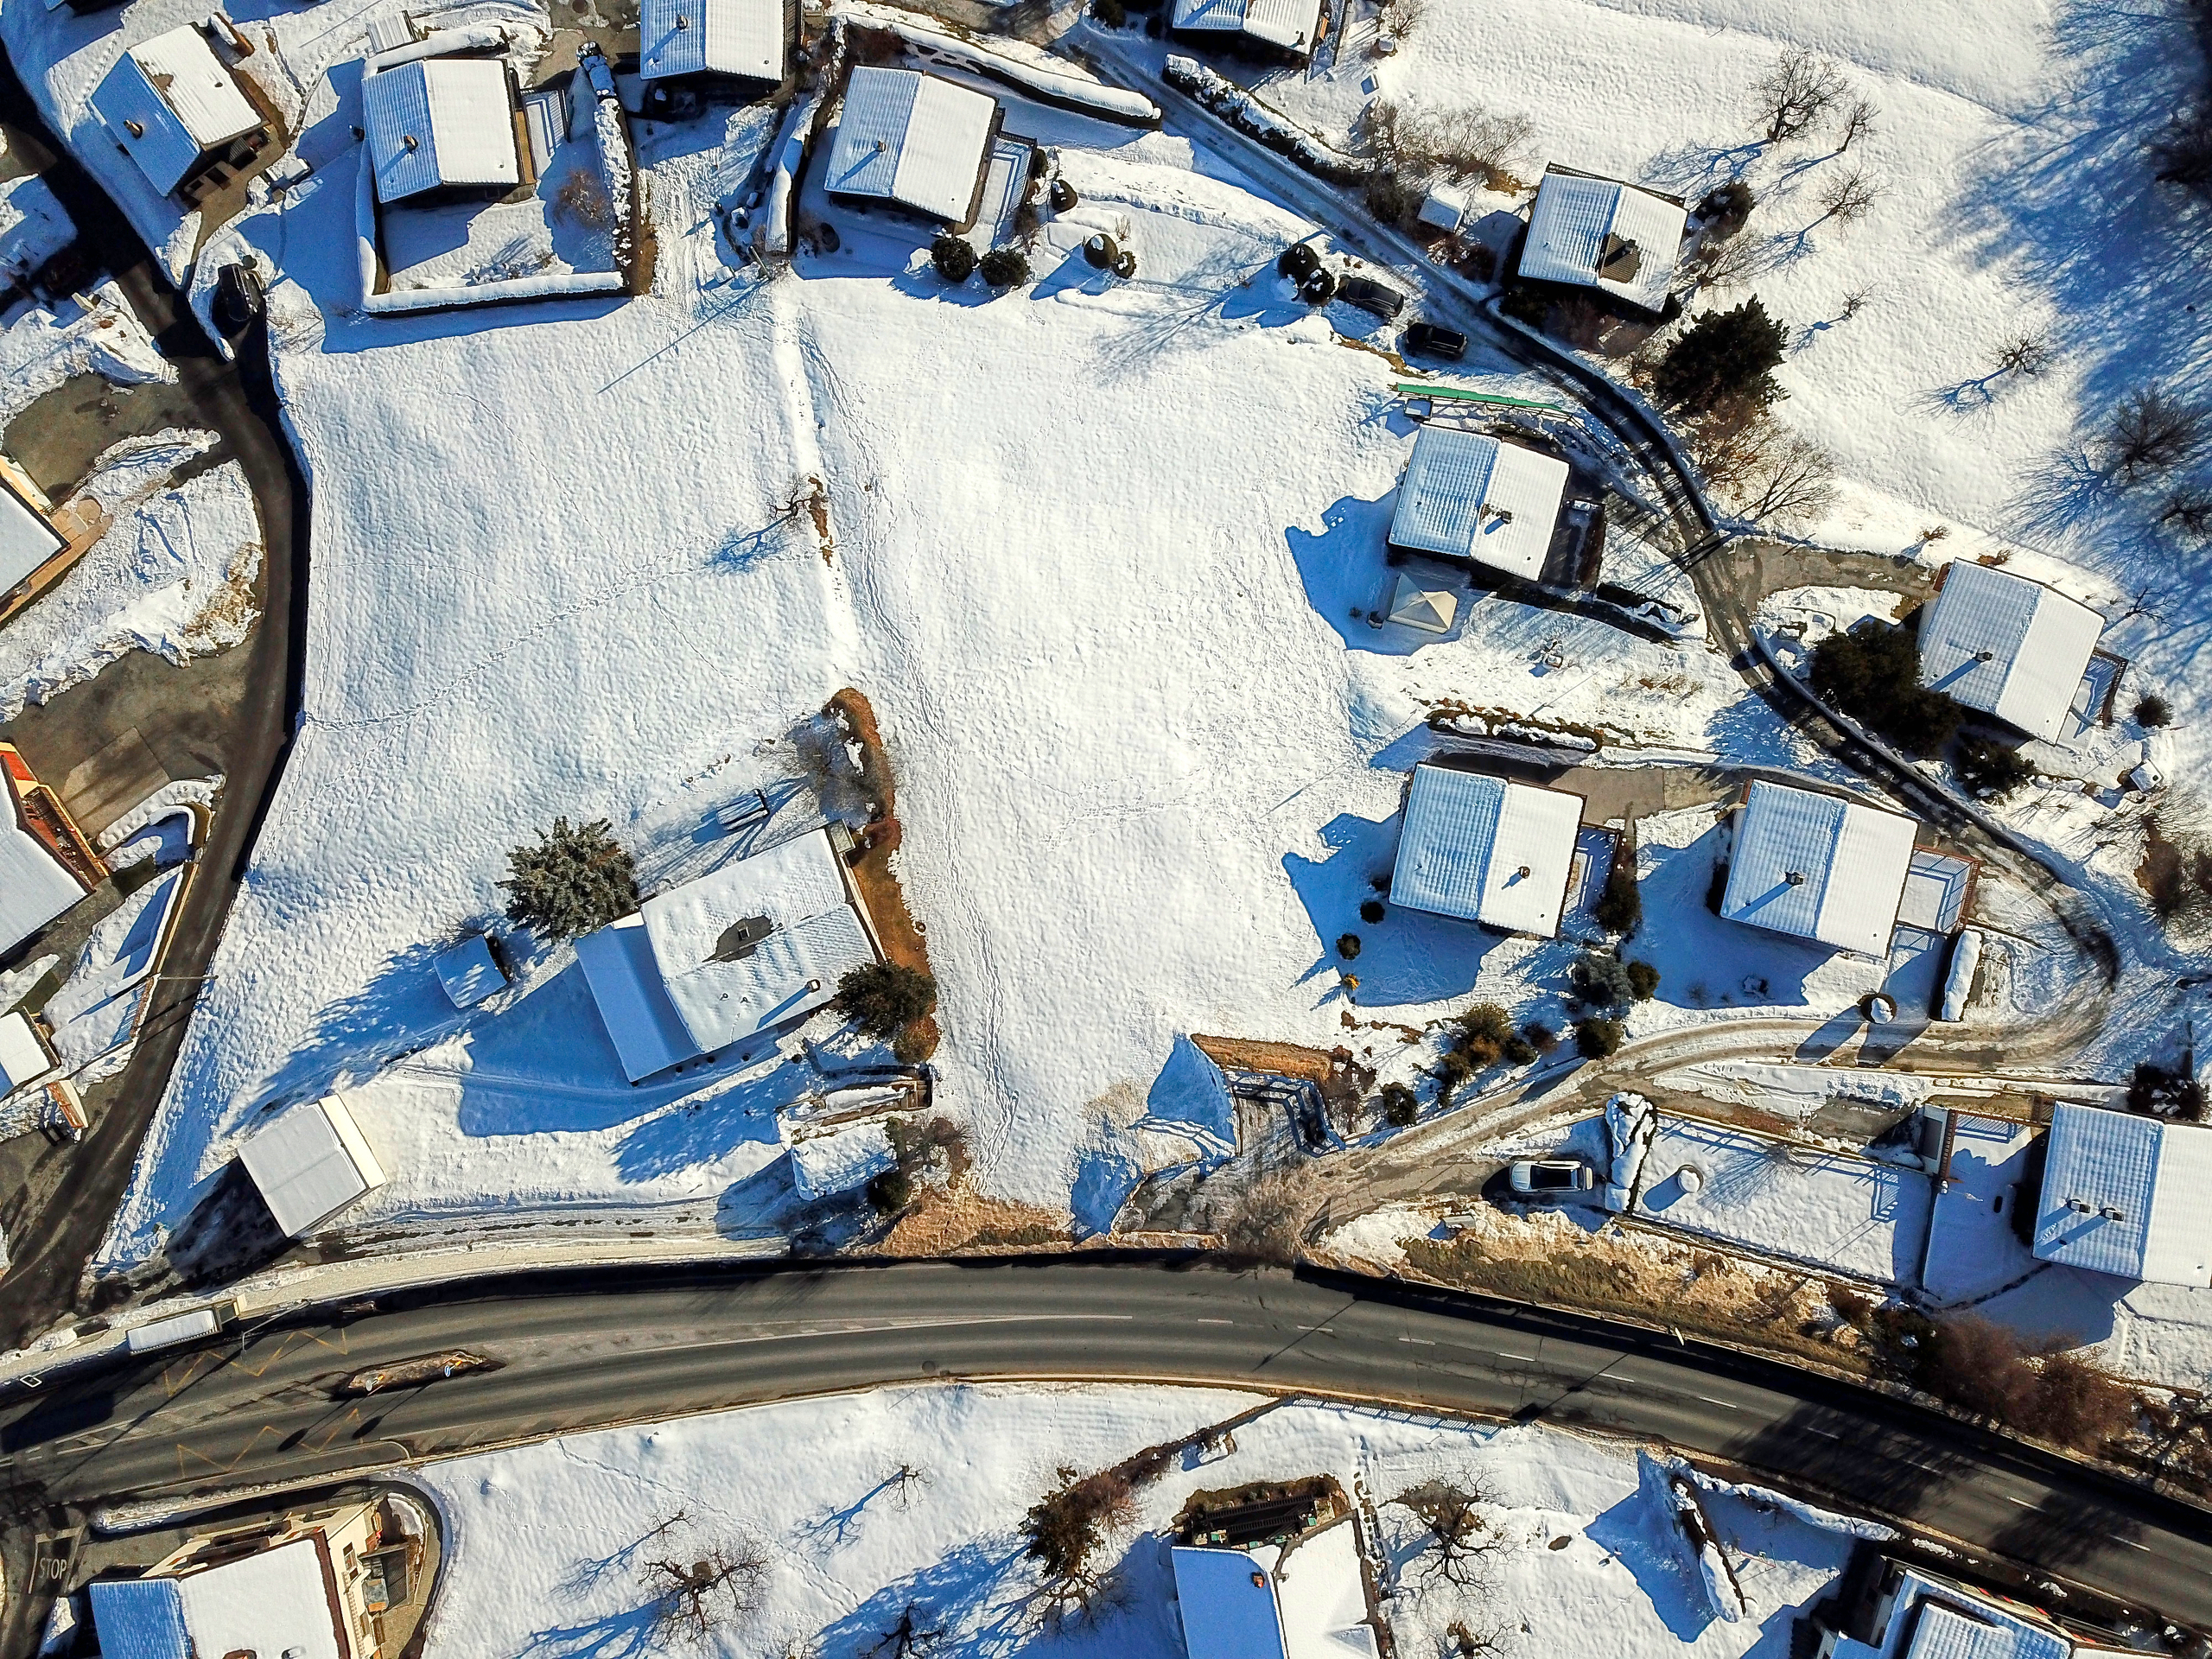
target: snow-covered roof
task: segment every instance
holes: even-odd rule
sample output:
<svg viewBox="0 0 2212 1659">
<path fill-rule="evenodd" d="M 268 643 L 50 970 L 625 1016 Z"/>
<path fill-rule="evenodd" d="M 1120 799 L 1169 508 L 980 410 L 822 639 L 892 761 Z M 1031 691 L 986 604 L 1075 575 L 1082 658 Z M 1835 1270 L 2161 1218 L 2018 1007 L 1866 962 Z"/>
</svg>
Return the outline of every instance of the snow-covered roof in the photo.
<svg viewBox="0 0 2212 1659">
<path fill-rule="evenodd" d="M 1919 636 L 1921 682 L 1971 709 L 1992 715 L 2036 738 L 2056 741 L 2063 733 L 2074 699 L 2101 633 L 2105 620 L 2097 612 L 2040 583 L 1999 569 L 1961 560 L 1948 567 L 1939 590 L 1923 613 Z"/>
<path fill-rule="evenodd" d="M 2203 1198 L 2212 1188 L 2212 1126 L 2176 1123 L 2103 1108 L 2061 1102 L 2054 1109 L 2034 1234 L 2033 1254 L 2044 1260 L 2140 1281 L 2195 1286 L 2212 1286 L 2212 1213 Z"/>
<path fill-rule="evenodd" d="M 257 130 L 263 119 L 196 26 L 185 23 L 131 48 L 110 70 L 92 96 L 90 105 L 112 137 L 132 157 L 156 188 L 166 194 L 176 189 L 206 151 Z"/>
<path fill-rule="evenodd" d="M 2067 1637 L 2016 1606 L 1960 1585 L 1935 1580 L 1906 1567 L 1889 1600 L 1889 1615 L 1875 1642 L 1866 1643 L 1847 1635 L 1840 1636 L 1834 1643 L 1834 1659 L 2069 1659 L 2075 1649 Z"/>
<path fill-rule="evenodd" d="M 1367 1623 L 1368 1605 L 1355 1523 L 1347 1519 L 1306 1537 L 1278 1560 L 1274 1574 L 1287 1659 L 1376 1659 L 1378 1649 L 1373 1628 Z"/>
<path fill-rule="evenodd" d="M 1437 184 L 1429 189 L 1417 214 L 1420 222 L 1448 231 L 1456 231 L 1464 220 L 1470 204 L 1470 197 L 1465 191 L 1444 184 Z"/>
<path fill-rule="evenodd" d="M 16 492 L 3 470 L 0 470 L 0 593 L 4 593 L 28 579 L 47 561 L 67 546 L 67 541 L 46 518 Z"/>
<path fill-rule="evenodd" d="M 860 66 L 851 73 L 824 184 L 832 194 L 893 200 L 950 221 L 964 220 L 976 199 L 996 108 L 992 98 L 919 72 Z"/>
<path fill-rule="evenodd" d="M 1395 588 L 1389 621 L 1440 635 L 1448 633 L 1454 623 L 1459 596 L 1452 590 L 1427 588 L 1409 574 L 1401 572 Z"/>
<path fill-rule="evenodd" d="M 894 1166 L 896 1159 L 883 1118 L 874 1118 L 811 1128 L 794 1128 L 786 1135 L 795 1185 L 800 1198 L 810 1199 L 851 1190 Z"/>
<path fill-rule="evenodd" d="M 711 73 L 777 82 L 782 79 L 785 57 L 785 7 L 783 0 L 643 0 L 640 20 L 642 49 L 640 73 L 646 80 Z"/>
<path fill-rule="evenodd" d="M 296 1659 L 343 1659 L 316 1539 L 304 1538 L 232 1561 L 184 1575 L 94 1584 L 91 1586 L 92 1611 L 102 1653 L 108 1659 L 210 1659 L 241 1652 L 296 1656 Z"/>
<path fill-rule="evenodd" d="M 54 1062 L 26 1015 L 18 1011 L 0 1017 L 0 1093 L 8 1093 L 54 1070 Z"/>
<path fill-rule="evenodd" d="M 366 143 L 379 202 L 393 203 L 442 186 L 512 186 L 520 179 L 512 98 L 505 66 L 497 59 L 451 57 L 412 60 L 366 77 L 361 86 Z"/>
<path fill-rule="evenodd" d="M 238 1156 L 285 1234 L 302 1237 L 346 1206 L 385 1182 L 387 1177 L 342 1100 L 335 1096 L 292 1107 L 242 1142 Z"/>
<path fill-rule="evenodd" d="M 431 964 L 449 1000 L 460 1009 L 475 1006 L 506 986 L 507 979 L 482 934 L 474 934 L 439 953 Z"/>
<path fill-rule="evenodd" d="M 1181 31 L 1237 33 L 1285 49 L 1310 51 L 1314 44 L 1319 12 L 1319 0 L 1175 0 L 1171 27 Z"/>
<path fill-rule="evenodd" d="M 1389 891 L 1394 903 L 1541 937 L 1556 935 L 1583 807 L 1580 797 L 1481 774 L 1422 764 L 1414 769 Z"/>
<path fill-rule="evenodd" d="M 1666 306 L 1687 219 L 1687 210 L 1680 205 L 1622 182 L 1548 171 L 1540 181 L 1518 271 L 1524 279 L 1593 287 L 1656 313 Z"/>
<path fill-rule="evenodd" d="M 1724 918 L 1875 957 L 1887 954 L 1918 829 L 1914 819 L 1822 793 L 1763 781 L 1751 784 L 1736 829 L 1734 848 L 1720 913 Z"/>
<path fill-rule="evenodd" d="M 1370 1625 L 1356 1525 L 1347 1519 L 1307 1536 L 1286 1553 L 1272 1544 L 1247 1549 L 1181 1546 L 1171 1553 L 1188 1659 L 1375 1659 L 1378 1648 Z"/>
<path fill-rule="evenodd" d="M 1561 461 L 1478 433 L 1430 424 L 1418 434 L 1394 510 L 1389 540 L 1395 547 L 1474 562 L 1531 581 L 1541 575 L 1570 469 Z"/>
<path fill-rule="evenodd" d="M 1173 1549 L 1171 1559 L 1188 1659 L 1287 1659 L 1281 1618 L 1270 1578 L 1247 1551 L 1230 1548 L 1182 1547 Z"/>
<path fill-rule="evenodd" d="M 828 1003 L 844 972 L 874 960 L 874 947 L 849 901 L 826 831 L 804 836 L 646 901 L 640 912 L 577 941 L 579 962 L 627 1075 L 635 1081 L 802 1016 Z M 766 923 L 765 935 L 747 942 L 741 924 Z"/>
<path fill-rule="evenodd" d="M 40 837 L 25 825 L 18 793 L 20 784 L 6 798 L 7 810 L 0 815 L 0 951 L 8 950 L 41 929 L 86 896 L 86 888 Z"/>
</svg>

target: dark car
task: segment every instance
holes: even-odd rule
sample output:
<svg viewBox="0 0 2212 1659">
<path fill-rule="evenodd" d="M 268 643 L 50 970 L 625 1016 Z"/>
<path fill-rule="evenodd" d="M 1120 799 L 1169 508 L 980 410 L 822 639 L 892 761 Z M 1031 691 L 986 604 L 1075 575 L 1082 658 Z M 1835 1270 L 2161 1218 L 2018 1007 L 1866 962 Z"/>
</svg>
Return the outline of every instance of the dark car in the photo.
<svg viewBox="0 0 2212 1659">
<path fill-rule="evenodd" d="M 1351 276 L 1342 279 L 1338 289 L 1338 298 L 1386 321 L 1394 319 L 1406 304 L 1406 296 L 1384 283 L 1365 276 Z"/>
<path fill-rule="evenodd" d="M 1404 352 L 1456 360 L 1463 357 L 1468 343 L 1465 334 L 1423 321 L 1417 321 L 1405 327 L 1402 340 Z"/>
<path fill-rule="evenodd" d="M 224 266 L 217 278 L 213 309 L 216 321 L 226 334 L 239 333 L 264 314 L 264 297 L 260 280 L 251 265 L 235 263 Z"/>
</svg>

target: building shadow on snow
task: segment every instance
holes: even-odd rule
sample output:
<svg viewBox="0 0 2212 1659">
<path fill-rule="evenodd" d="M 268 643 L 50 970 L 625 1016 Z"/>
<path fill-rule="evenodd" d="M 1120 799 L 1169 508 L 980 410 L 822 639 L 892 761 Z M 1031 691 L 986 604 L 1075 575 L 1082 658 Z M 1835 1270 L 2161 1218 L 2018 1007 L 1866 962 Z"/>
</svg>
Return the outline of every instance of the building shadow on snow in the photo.
<svg viewBox="0 0 2212 1659">
<path fill-rule="evenodd" d="M 1397 906 L 1389 906 L 1381 923 L 1368 923 L 1360 915 L 1362 904 L 1383 898 L 1395 857 L 1401 820 L 1398 814 L 1379 823 L 1344 813 L 1323 827 L 1319 834 L 1330 853 L 1320 860 L 1286 854 L 1283 866 L 1315 930 L 1322 953 L 1300 978 L 1301 982 L 1341 971 L 1356 975 L 1361 982 L 1349 999 L 1360 1007 L 1429 1004 L 1471 991 L 1484 957 L 1502 938 L 1478 925 Z M 1361 944 L 1357 957 L 1347 961 L 1338 954 L 1338 940 L 1345 933 L 1357 934 Z"/>
<path fill-rule="evenodd" d="M 364 1081 L 396 1058 L 451 1035 L 469 1023 L 470 1016 L 454 1007 L 431 965 L 444 942 L 417 942 L 386 957 L 364 988 L 323 1007 L 311 1033 L 264 1085 L 256 1115 L 264 1118 L 299 1100 L 320 1096 L 336 1088 Z"/>
<path fill-rule="evenodd" d="M 1294 525 L 1285 530 L 1285 539 L 1313 609 L 1330 626 L 1347 649 L 1391 656 L 1406 656 L 1459 634 L 1478 595 L 1469 593 L 1465 580 L 1436 566 L 1409 567 L 1409 572 L 1426 587 L 1456 592 L 1459 601 L 1451 635 L 1438 635 L 1381 620 L 1389 614 L 1399 572 L 1387 563 L 1385 543 L 1395 494 L 1374 501 L 1341 497 L 1323 513 L 1324 530 L 1317 534 Z"/>
<path fill-rule="evenodd" d="M 620 1143 L 614 1154 L 617 1172 L 625 1181 L 647 1181 L 722 1157 L 744 1145 L 779 1143 L 777 1111 L 803 1091 L 809 1078 L 804 1070 L 779 1063 L 767 1066 L 760 1077 L 745 1079 L 702 1100 L 672 1106 L 639 1123 Z"/>
</svg>

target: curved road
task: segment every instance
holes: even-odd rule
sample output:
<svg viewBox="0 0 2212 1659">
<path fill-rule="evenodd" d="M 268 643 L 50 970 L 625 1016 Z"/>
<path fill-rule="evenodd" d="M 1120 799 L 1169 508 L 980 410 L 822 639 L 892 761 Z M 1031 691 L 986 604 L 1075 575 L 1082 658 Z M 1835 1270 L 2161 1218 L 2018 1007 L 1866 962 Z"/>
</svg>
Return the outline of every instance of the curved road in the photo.
<svg viewBox="0 0 2212 1659">
<path fill-rule="evenodd" d="M 2212 1624 L 2212 1516 L 1883 1395 L 1719 1350 L 1624 1327 L 1339 1275 L 1235 1273 L 1179 1262 L 1052 1261 L 848 1266 L 753 1273 L 569 1275 L 439 1291 L 350 1319 L 309 1312 L 203 1346 L 51 1378 L 0 1400 L 0 1471 L 13 1511 L 175 1498 L 265 1483 L 299 1483 L 592 1426 L 815 1393 L 954 1376 L 1184 1380 L 1284 1392 L 1302 1391 L 1620 1432 L 1739 1465 L 1840 1507 L 1893 1517 L 2190 1624 Z M 334 1398 L 332 1384 L 360 1368 L 463 1345 L 503 1361 L 505 1368 L 361 1399 Z"/>
</svg>

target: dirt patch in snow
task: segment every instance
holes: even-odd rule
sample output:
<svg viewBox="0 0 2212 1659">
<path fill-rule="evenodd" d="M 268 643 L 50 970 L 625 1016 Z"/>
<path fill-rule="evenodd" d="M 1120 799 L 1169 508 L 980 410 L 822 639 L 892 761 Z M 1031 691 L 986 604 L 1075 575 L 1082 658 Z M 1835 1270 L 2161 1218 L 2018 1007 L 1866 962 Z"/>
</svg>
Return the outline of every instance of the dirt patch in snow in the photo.
<svg viewBox="0 0 2212 1659">
<path fill-rule="evenodd" d="M 880 816 L 855 836 L 855 850 L 847 863 L 876 929 L 885 955 L 891 962 L 933 976 L 925 935 L 909 911 L 896 871 L 896 857 L 904 834 L 896 813 L 895 779 L 872 706 L 864 694 L 849 686 L 832 696 L 827 709 L 847 728 L 861 751 L 860 767 L 863 784 L 880 810 Z M 941 1034 L 934 1015 L 926 1015 L 908 1027 L 911 1051 L 915 1060 L 925 1060 L 936 1052 Z"/>
<path fill-rule="evenodd" d="M 1068 1217 L 1035 1206 L 962 1191 L 928 1192 L 868 1253 L 905 1257 L 933 1257 L 959 1255 L 1012 1253 L 1040 1249 L 1065 1248 L 1071 1243 L 1072 1230 Z"/>
</svg>

